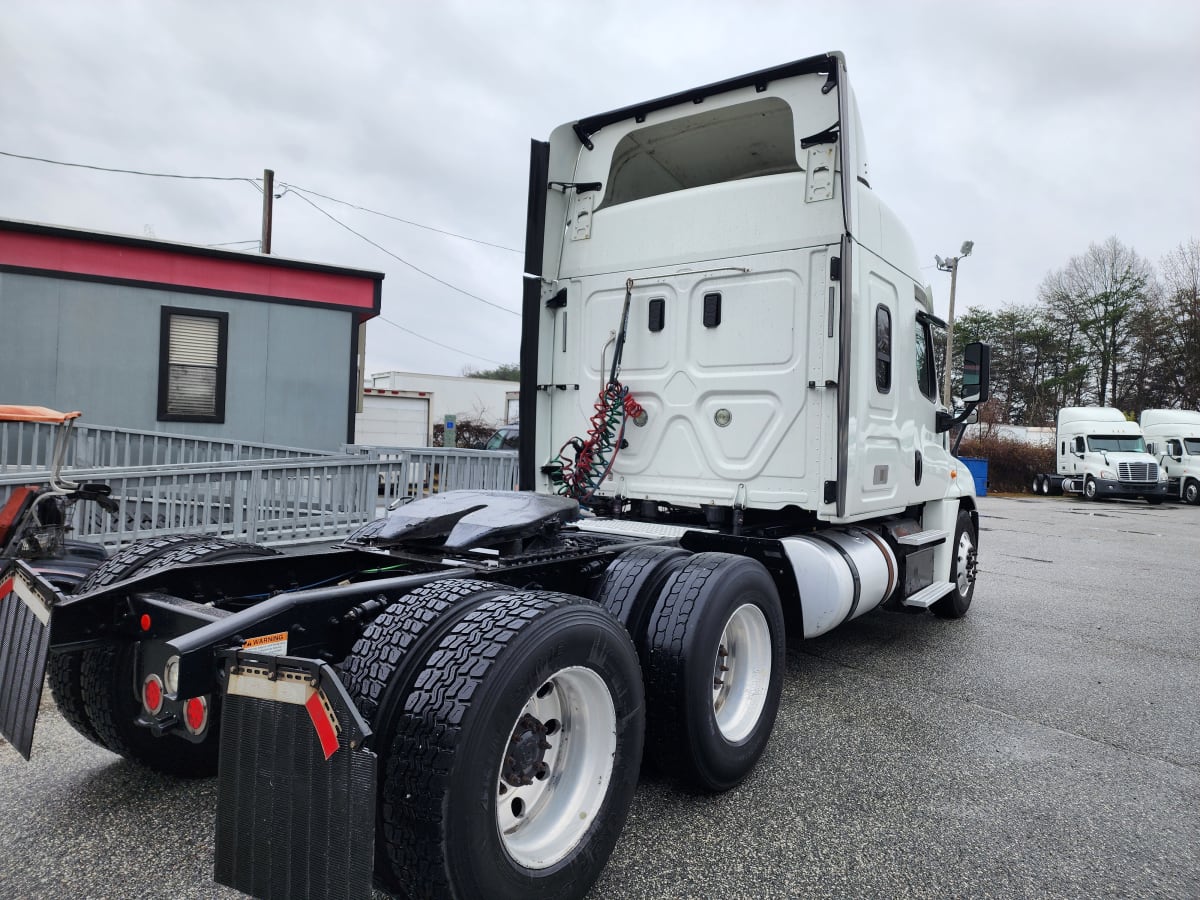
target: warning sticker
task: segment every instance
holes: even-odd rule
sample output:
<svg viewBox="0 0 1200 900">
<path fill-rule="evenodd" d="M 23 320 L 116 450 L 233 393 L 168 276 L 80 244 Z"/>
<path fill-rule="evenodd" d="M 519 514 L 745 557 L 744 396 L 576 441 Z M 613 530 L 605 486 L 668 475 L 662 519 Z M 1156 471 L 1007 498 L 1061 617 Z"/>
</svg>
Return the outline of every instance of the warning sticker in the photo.
<svg viewBox="0 0 1200 900">
<path fill-rule="evenodd" d="M 242 649 L 269 655 L 286 655 L 288 634 L 287 631 L 250 638 L 243 643 Z"/>
</svg>

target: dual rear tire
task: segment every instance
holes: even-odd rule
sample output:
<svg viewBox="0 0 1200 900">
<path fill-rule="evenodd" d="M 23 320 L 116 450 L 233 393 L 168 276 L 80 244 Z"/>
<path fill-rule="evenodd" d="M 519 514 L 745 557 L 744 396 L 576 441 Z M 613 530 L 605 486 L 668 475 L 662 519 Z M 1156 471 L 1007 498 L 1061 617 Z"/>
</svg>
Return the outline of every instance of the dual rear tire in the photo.
<svg viewBox="0 0 1200 900">
<path fill-rule="evenodd" d="M 374 729 L 373 748 L 380 756 L 376 875 L 388 889 L 410 896 L 541 898 L 581 895 L 604 867 L 625 821 L 637 781 L 645 721 L 645 701 L 635 648 L 620 623 L 584 598 L 548 592 L 516 591 L 480 581 L 442 581 L 427 585 L 398 602 L 370 625 L 342 668 L 345 684 Z"/>
<path fill-rule="evenodd" d="M 710 552 L 691 555 L 677 548 L 654 547 L 629 550 L 611 564 L 597 593 L 596 601 L 617 616 L 633 637 L 643 668 L 650 717 L 647 726 L 647 756 L 660 771 L 673 773 L 700 790 L 723 792 L 744 780 L 765 750 L 777 714 L 785 657 L 785 632 L 781 601 L 773 579 L 762 563 L 748 557 Z"/>
</svg>

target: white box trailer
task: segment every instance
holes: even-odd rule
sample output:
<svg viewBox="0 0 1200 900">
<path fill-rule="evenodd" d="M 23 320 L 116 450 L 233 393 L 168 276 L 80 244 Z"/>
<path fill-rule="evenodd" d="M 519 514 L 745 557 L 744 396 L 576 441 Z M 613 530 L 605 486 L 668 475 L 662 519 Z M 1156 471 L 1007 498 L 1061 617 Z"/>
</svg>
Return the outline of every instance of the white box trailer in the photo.
<svg viewBox="0 0 1200 900">
<path fill-rule="evenodd" d="M 429 397 L 431 422 L 435 424 L 441 423 L 446 416 L 473 420 L 494 428 L 515 422 L 519 384 L 513 381 L 462 376 L 448 376 L 396 371 L 388 371 L 371 375 L 366 386 L 377 391 L 398 391 Z"/>
<path fill-rule="evenodd" d="M 1167 495 L 1167 482 L 1156 460 L 1147 451 L 1141 429 L 1137 423 L 1128 421 L 1122 411 L 1107 407 L 1068 407 L 1059 409 L 1056 432 L 1057 472 L 1034 475 L 1033 492 L 1043 494 L 1074 494 L 1089 500 L 1112 498 L 1144 499 L 1151 504 L 1161 503 Z"/>
<path fill-rule="evenodd" d="M 356 414 L 355 427 L 355 444 L 395 447 L 426 447 L 431 445 L 432 432 L 431 397 L 425 392 L 372 388 L 363 388 L 362 411 Z"/>
<path fill-rule="evenodd" d="M 1174 409 L 1155 409 L 1143 411 L 1140 421 L 1149 452 L 1155 457 L 1166 477 L 1169 495 L 1180 498 L 1192 505 L 1200 505 L 1200 412 Z"/>
</svg>

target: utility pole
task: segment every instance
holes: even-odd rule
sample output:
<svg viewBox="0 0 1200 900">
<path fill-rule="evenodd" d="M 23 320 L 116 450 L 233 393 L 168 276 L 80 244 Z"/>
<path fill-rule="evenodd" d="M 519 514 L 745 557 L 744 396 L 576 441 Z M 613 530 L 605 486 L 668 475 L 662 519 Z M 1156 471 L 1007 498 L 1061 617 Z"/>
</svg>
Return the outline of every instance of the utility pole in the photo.
<svg viewBox="0 0 1200 900">
<path fill-rule="evenodd" d="M 274 186 L 274 170 L 264 168 L 263 189 L 262 236 L 261 235 L 260 249 L 263 254 L 269 255 L 271 251 L 272 221 Z"/>
<path fill-rule="evenodd" d="M 952 409 L 951 390 L 951 379 L 953 348 L 953 336 L 957 271 L 959 260 L 970 255 L 973 248 L 973 241 L 964 241 L 960 250 L 960 255 L 943 260 L 940 256 L 935 256 L 937 267 L 940 271 L 951 272 L 951 284 L 949 302 L 944 373 L 943 398 L 947 410 Z"/>
</svg>

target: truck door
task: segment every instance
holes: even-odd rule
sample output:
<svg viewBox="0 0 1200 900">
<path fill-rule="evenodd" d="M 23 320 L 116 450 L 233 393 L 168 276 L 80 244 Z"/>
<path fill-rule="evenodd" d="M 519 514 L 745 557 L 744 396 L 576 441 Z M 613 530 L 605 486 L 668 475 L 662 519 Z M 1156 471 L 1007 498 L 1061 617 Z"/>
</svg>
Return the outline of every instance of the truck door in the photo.
<svg viewBox="0 0 1200 900">
<path fill-rule="evenodd" d="M 902 438 L 898 412 L 901 379 L 897 379 L 900 346 L 897 339 L 904 331 L 900 314 L 900 288 L 895 276 L 876 255 L 861 247 L 854 247 L 851 253 L 853 275 L 851 281 L 852 300 L 851 306 L 850 346 L 844 350 L 840 390 L 847 392 L 849 413 L 843 425 L 848 446 L 841 475 L 845 497 L 844 519 L 876 514 L 901 505 L 899 497 L 904 476 L 900 450 Z"/>
<path fill-rule="evenodd" d="M 843 474 L 845 497 L 844 520 L 897 512 L 908 506 L 944 496 L 949 478 L 950 458 L 935 427 L 938 391 L 931 322 L 916 301 L 918 288 L 915 282 L 866 248 L 853 247 L 853 321 L 843 379 L 848 375 L 849 409 L 845 424 L 847 448 Z"/>
</svg>

